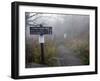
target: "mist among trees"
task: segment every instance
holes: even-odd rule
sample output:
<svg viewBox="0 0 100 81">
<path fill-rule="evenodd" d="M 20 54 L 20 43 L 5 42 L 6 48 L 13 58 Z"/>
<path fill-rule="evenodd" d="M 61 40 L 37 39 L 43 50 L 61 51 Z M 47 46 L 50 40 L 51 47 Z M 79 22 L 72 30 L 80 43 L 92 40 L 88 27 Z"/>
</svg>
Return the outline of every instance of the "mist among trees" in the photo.
<svg viewBox="0 0 100 81">
<path fill-rule="evenodd" d="M 41 24 L 46 27 L 47 26 L 48 28 L 48 26 L 52 27 L 52 35 L 45 35 L 44 52 L 45 50 L 45 65 L 43 66 L 68 66 L 85 65 L 89 65 L 89 15 L 85 15 L 71 14 L 59 14 L 45 13 L 41 13 L 25 12 L 25 44 L 26 50 L 25 48 L 26 56 L 26 66 L 27 68 L 34 67 L 40 67 L 40 66 L 36 64 L 41 64 L 40 59 L 41 58 L 40 53 L 41 55 L 39 40 L 39 35 L 30 35 L 30 27 L 39 27 L 40 23 Z M 35 66 L 34 64 L 35 62 Z"/>
</svg>

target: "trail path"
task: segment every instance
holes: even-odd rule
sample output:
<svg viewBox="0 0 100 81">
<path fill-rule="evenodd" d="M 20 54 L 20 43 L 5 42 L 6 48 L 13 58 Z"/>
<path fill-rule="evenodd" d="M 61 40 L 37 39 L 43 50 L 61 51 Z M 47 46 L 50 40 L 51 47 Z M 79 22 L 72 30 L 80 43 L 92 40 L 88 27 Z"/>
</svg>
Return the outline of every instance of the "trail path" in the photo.
<svg viewBox="0 0 100 81">
<path fill-rule="evenodd" d="M 81 59 L 74 53 L 69 49 L 67 48 L 63 45 L 59 45 L 58 49 L 59 53 L 58 51 L 58 57 L 61 58 L 60 63 L 61 65 L 70 66 L 78 65 L 82 65 Z"/>
</svg>

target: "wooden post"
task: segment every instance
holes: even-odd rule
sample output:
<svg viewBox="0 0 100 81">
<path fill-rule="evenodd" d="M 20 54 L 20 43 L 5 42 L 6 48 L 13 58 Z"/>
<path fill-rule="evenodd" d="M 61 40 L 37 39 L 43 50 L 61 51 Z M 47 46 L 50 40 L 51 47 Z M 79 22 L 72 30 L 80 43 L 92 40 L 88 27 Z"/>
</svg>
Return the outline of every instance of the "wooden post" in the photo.
<svg viewBox="0 0 100 81">
<path fill-rule="evenodd" d="M 41 64 L 45 64 L 44 53 L 44 44 L 42 43 L 40 43 L 41 47 Z"/>
</svg>

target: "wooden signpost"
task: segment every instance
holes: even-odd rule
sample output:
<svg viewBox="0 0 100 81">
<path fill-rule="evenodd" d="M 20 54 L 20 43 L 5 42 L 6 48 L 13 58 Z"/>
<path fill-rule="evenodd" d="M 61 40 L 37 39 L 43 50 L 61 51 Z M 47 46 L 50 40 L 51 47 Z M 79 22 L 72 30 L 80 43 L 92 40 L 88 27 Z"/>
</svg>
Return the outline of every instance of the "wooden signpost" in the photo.
<svg viewBox="0 0 100 81">
<path fill-rule="evenodd" d="M 48 35 L 52 34 L 52 27 L 44 27 L 44 26 L 40 24 L 39 26 L 34 27 L 30 27 L 30 35 L 39 35 L 39 41 L 41 49 L 41 64 L 45 64 L 44 51 L 44 35 Z"/>
</svg>

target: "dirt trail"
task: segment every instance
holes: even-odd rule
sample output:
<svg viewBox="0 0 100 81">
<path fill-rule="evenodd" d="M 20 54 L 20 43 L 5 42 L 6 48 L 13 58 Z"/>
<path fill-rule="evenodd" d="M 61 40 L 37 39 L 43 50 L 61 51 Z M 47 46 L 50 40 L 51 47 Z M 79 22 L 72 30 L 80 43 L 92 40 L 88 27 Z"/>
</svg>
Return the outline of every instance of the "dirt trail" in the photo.
<svg viewBox="0 0 100 81">
<path fill-rule="evenodd" d="M 58 57 L 61 58 L 60 63 L 61 65 L 70 66 L 78 65 L 82 65 L 81 59 L 76 55 L 75 56 L 75 52 L 74 54 L 70 49 L 67 48 L 63 45 L 59 45 L 58 50 L 59 51 L 58 54 L 59 52 Z"/>
</svg>

